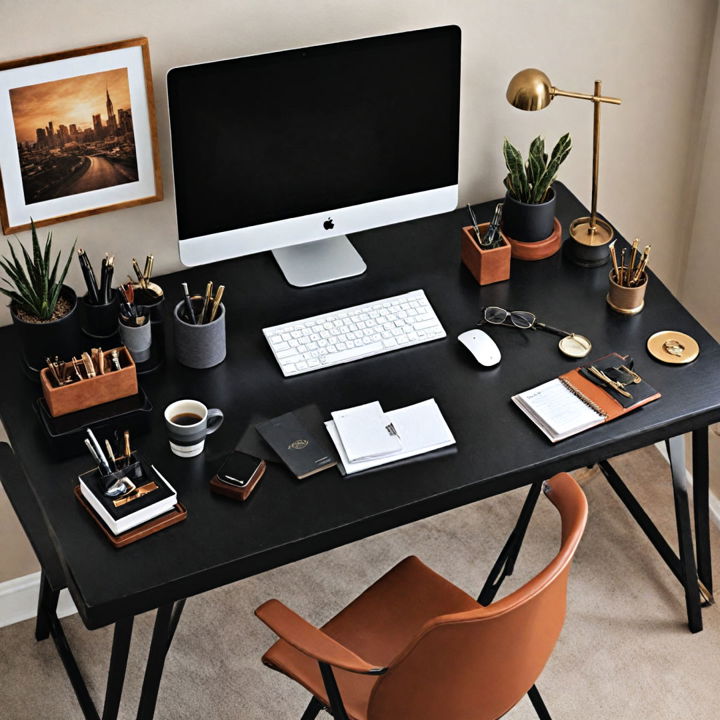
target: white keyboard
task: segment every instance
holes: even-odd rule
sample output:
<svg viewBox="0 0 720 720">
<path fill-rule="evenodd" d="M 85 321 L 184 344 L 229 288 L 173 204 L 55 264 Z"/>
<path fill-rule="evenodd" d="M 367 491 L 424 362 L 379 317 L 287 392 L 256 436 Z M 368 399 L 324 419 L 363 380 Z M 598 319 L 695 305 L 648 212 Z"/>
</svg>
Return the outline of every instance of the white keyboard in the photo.
<svg viewBox="0 0 720 720">
<path fill-rule="evenodd" d="M 446 337 L 446 333 L 423 291 L 415 291 L 264 329 L 264 334 L 284 376 L 291 376 L 345 363 Z"/>
</svg>

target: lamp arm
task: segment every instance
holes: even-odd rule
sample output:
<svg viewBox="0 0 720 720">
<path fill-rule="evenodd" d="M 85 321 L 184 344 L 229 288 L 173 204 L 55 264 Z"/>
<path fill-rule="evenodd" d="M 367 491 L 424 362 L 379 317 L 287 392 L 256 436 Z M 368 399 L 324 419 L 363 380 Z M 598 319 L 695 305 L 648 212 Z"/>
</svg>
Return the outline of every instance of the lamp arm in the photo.
<svg viewBox="0 0 720 720">
<path fill-rule="evenodd" d="M 595 95 L 561 90 L 553 86 L 550 90 L 551 95 L 556 96 L 571 97 L 569 98 L 583 99 L 600 102 L 604 102 L 612 104 L 619 105 L 622 103 L 621 99 L 613 97 Z"/>
</svg>

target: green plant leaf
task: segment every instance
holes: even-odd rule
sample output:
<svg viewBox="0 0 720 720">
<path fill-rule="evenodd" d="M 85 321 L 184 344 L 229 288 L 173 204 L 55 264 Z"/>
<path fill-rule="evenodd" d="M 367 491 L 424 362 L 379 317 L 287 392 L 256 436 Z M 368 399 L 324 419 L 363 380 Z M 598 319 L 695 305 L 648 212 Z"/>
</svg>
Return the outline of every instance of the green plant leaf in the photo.
<svg viewBox="0 0 720 720">
<path fill-rule="evenodd" d="M 563 161 L 566 159 L 572 148 L 572 141 L 569 133 L 565 133 L 558 141 L 553 150 L 549 161 L 545 169 L 533 189 L 533 202 L 538 203 L 545 201 L 547 195 L 557 175 L 558 170 Z"/>
<path fill-rule="evenodd" d="M 503 153 L 506 165 L 511 177 L 511 183 L 514 190 L 513 197 L 522 202 L 525 202 L 528 195 L 528 185 L 527 178 L 521 155 L 517 149 L 505 138 L 503 145 Z"/>
<path fill-rule="evenodd" d="M 37 296 L 32 287 L 31 282 L 21 264 L 12 245 L 8 239 L 8 246 L 9 246 L 13 262 L 12 266 L 15 274 L 13 278 L 15 282 L 17 290 L 25 299 L 25 303 L 30 307 L 35 308 L 39 305 Z M 5 268 L 9 273 L 10 264 Z"/>
</svg>

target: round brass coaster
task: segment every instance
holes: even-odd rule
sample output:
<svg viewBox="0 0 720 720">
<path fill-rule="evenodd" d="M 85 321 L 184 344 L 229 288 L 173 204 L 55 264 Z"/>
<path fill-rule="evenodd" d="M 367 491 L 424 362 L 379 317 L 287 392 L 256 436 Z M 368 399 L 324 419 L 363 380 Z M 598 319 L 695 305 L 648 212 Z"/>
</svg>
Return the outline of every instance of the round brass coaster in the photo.
<svg viewBox="0 0 720 720">
<path fill-rule="evenodd" d="M 645 303 L 644 299 L 637 307 L 629 309 L 620 307 L 614 304 L 610 299 L 609 293 L 606 297 L 606 301 L 609 306 L 615 311 L 622 314 L 629 315 L 633 315 L 637 314 L 643 310 Z"/>
<path fill-rule="evenodd" d="M 647 342 L 648 352 L 656 359 L 669 364 L 685 364 L 691 362 L 699 356 L 699 346 L 696 340 L 690 336 L 681 332 L 671 331 L 661 331 L 652 335 Z"/>
</svg>

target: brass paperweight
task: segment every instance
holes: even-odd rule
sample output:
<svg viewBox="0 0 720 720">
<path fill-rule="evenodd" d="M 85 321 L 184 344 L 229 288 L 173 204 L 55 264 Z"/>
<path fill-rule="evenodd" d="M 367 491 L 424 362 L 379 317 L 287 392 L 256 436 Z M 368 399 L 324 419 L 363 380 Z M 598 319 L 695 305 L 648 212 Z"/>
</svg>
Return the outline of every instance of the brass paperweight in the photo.
<svg viewBox="0 0 720 720">
<path fill-rule="evenodd" d="M 686 364 L 695 360 L 699 354 L 699 346 L 696 340 L 690 336 L 681 332 L 673 331 L 661 331 L 652 335 L 647 342 L 648 352 L 655 358 L 665 363 L 672 364 Z"/>
</svg>

